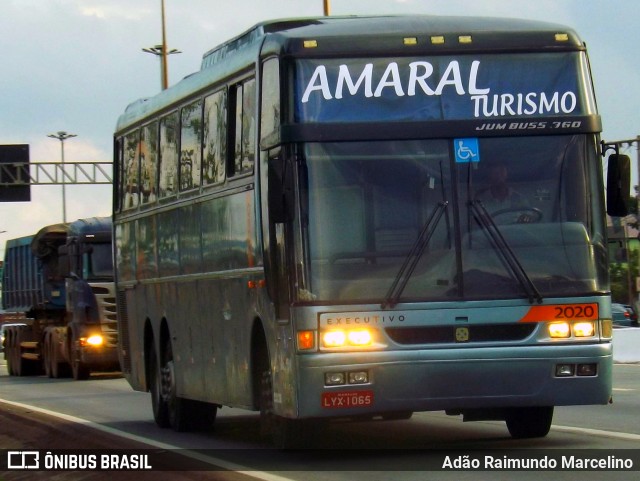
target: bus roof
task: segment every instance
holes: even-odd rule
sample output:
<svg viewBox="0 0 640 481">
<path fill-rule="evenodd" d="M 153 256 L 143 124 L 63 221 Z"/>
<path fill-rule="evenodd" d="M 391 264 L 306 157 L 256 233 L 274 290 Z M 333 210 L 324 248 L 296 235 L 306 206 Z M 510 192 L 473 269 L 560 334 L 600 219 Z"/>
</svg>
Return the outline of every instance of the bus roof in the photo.
<svg viewBox="0 0 640 481">
<path fill-rule="evenodd" d="M 508 18 L 435 16 L 429 15 L 399 16 L 357 16 L 278 19 L 260 23 L 238 36 L 204 53 L 200 71 L 189 75 L 175 85 L 153 97 L 138 100 L 130 104 L 117 121 L 116 132 L 127 129 L 150 115 L 170 108 L 190 94 L 202 91 L 217 82 L 250 69 L 259 57 L 271 55 L 283 55 L 299 57 L 363 56 L 424 55 L 450 55 L 454 53 L 551 51 L 584 49 L 583 43 L 573 30 L 563 25 L 538 21 Z M 313 47 L 304 46 L 304 40 L 316 41 Z M 415 42 L 402 42 L 406 38 L 415 39 Z"/>
</svg>

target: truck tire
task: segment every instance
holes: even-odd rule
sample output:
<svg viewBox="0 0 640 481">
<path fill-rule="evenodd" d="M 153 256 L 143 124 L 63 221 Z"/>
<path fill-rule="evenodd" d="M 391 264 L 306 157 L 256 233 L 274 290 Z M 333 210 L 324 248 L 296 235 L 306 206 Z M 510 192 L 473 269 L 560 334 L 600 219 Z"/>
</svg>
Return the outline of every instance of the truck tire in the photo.
<svg viewBox="0 0 640 481">
<path fill-rule="evenodd" d="M 72 376 L 74 380 L 86 380 L 90 378 L 90 370 L 88 366 L 77 358 L 74 358 L 72 365 Z"/>
<path fill-rule="evenodd" d="M 22 355 L 21 343 L 24 341 L 28 341 L 28 335 L 25 329 L 19 329 L 16 337 L 17 337 L 15 345 L 14 355 L 15 365 L 15 375 L 19 377 L 34 375 L 37 371 L 37 367 L 36 363 L 30 360 L 23 358 Z"/>
<path fill-rule="evenodd" d="M 43 365 L 46 377 L 53 378 L 52 365 L 52 353 L 53 349 L 51 341 L 51 336 L 47 335 L 43 343 L 42 348 L 42 353 Z"/>
<path fill-rule="evenodd" d="M 15 372 L 14 347 L 14 335 L 10 330 L 7 334 L 7 337 L 5 341 L 5 358 L 7 366 L 7 369 L 9 376 L 14 376 Z"/>
<path fill-rule="evenodd" d="M 89 379 L 90 375 L 90 369 L 88 365 L 81 360 L 81 355 L 79 350 L 77 346 L 79 344 L 74 336 L 69 350 L 71 363 L 72 376 L 74 380 L 85 380 Z"/>
<path fill-rule="evenodd" d="M 55 379 L 60 378 L 66 378 L 70 377 L 71 373 L 70 365 L 64 361 L 60 362 L 58 355 L 58 349 L 56 349 L 56 345 L 52 342 L 51 344 L 50 359 L 51 377 Z"/>
</svg>

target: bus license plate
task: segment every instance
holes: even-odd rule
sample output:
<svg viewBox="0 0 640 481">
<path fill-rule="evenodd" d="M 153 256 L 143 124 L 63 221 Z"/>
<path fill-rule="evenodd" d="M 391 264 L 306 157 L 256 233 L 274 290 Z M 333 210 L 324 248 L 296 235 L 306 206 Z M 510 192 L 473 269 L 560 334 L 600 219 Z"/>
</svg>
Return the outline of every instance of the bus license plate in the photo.
<svg viewBox="0 0 640 481">
<path fill-rule="evenodd" d="M 322 407 L 326 409 L 347 408 L 364 407 L 373 405 L 374 395 L 373 391 L 369 390 L 364 391 L 334 392 L 327 392 L 322 394 Z"/>
</svg>

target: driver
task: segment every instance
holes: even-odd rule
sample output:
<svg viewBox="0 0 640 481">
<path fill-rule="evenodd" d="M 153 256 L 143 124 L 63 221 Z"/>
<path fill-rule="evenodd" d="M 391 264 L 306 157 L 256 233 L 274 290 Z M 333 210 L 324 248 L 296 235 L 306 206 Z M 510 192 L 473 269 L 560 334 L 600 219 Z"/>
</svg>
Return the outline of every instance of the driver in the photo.
<svg viewBox="0 0 640 481">
<path fill-rule="evenodd" d="M 524 196 L 508 185 L 508 170 L 506 166 L 502 164 L 495 164 L 490 167 L 489 174 L 489 185 L 476 193 L 475 199 L 481 202 L 484 207 L 492 216 L 502 211 L 508 212 L 509 211 L 513 212 L 517 215 L 516 222 L 527 223 L 533 221 L 532 216 L 524 212 L 517 212 L 518 209 L 525 209 L 529 208 L 529 204 Z"/>
</svg>

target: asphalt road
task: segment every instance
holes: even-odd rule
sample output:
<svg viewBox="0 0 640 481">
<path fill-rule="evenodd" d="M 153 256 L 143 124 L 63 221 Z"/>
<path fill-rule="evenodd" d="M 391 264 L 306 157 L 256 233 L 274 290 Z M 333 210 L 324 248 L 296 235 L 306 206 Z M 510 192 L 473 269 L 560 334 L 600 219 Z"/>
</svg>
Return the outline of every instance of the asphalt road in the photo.
<svg viewBox="0 0 640 481">
<path fill-rule="evenodd" d="M 630 456 L 634 460 L 636 469 L 640 469 L 640 363 L 614 366 L 614 404 L 606 406 L 557 407 L 551 432 L 546 438 L 534 440 L 511 440 L 503 422 L 462 423 L 460 419 L 439 413 L 417 413 L 408 421 L 335 423 L 318 434 L 317 450 L 308 452 L 283 452 L 271 450 L 259 434 L 258 414 L 226 408 L 220 409 L 215 433 L 178 433 L 158 428 L 152 420 L 149 395 L 132 391 L 124 379 L 113 375 L 94 375 L 90 381 L 76 382 L 68 379 L 50 380 L 44 377 L 18 378 L 7 376 L 4 367 L 0 365 L 0 398 L 13 404 L 0 404 L 0 449 L 71 449 L 90 448 L 107 451 L 113 447 L 136 450 L 145 449 L 161 450 L 166 453 L 164 460 L 171 468 L 176 461 L 169 454 L 187 455 L 187 464 L 210 463 L 205 469 L 229 468 L 233 471 L 185 472 L 162 472 L 149 478 L 141 477 L 152 473 L 136 473 L 135 479 L 185 479 L 218 479 L 226 475 L 283 481 L 304 479 L 340 481 L 350 479 L 373 481 L 393 477 L 405 481 L 430 479 L 513 479 L 514 472 L 496 471 L 451 471 L 439 469 L 447 458 L 452 462 L 456 456 L 478 456 L 488 451 L 493 456 L 510 458 L 523 453 L 534 457 L 542 453 L 560 454 L 577 452 L 592 455 Z M 597 471 L 580 471 L 579 479 L 637 479 L 638 472 L 605 473 Z M 63 479 L 114 479 L 128 473 L 70 473 L 79 476 L 89 475 L 102 477 Z M 576 471 L 564 471 L 544 474 L 552 479 L 576 479 Z M 539 479 L 540 472 L 518 471 L 518 479 Z M 16 472 L 0 473 L 0 479 L 33 479 L 16 477 Z M 62 413 L 63 418 L 52 416 L 53 412 Z"/>
</svg>

